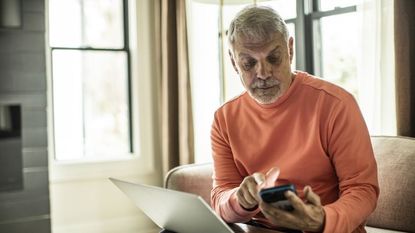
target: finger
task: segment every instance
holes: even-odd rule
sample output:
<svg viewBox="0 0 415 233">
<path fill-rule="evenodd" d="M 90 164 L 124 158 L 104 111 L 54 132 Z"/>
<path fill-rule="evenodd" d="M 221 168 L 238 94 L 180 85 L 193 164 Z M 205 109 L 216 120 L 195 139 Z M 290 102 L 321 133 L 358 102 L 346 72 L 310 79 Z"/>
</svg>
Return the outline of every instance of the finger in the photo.
<svg viewBox="0 0 415 233">
<path fill-rule="evenodd" d="M 258 190 L 258 185 L 252 183 L 247 186 L 247 190 L 249 194 L 249 196 L 253 198 L 257 204 L 260 200 L 260 198 Z"/>
<path fill-rule="evenodd" d="M 260 208 L 263 213 L 265 214 L 265 213 L 273 217 L 271 218 L 279 219 L 279 216 L 282 212 L 283 211 L 274 206 L 268 203 L 261 201 L 259 205 Z"/>
<path fill-rule="evenodd" d="M 319 206 L 321 205 L 321 201 L 319 196 L 315 193 L 313 192 L 311 187 L 310 186 L 306 186 L 304 189 L 304 192 L 306 200 L 314 205 Z"/>
<path fill-rule="evenodd" d="M 303 201 L 294 193 L 291 191 L 286 191 L 284 194 L 285 196 L 290 202 L 296 211 L 297 210 L 303 212 L 305 211 L 305 205 Z"/>
<path fill-rule="evenodd" d="M 245 178 L 240 187 L 238 191 L 240 195 L 240 197 L 244 199 L 249 205 L 256 205 L 257 203 L 257 201 L 255 197 L 256 194 L 252 195 L 250 189 L 254 189 L 256 188 L 256 184 L 253 177 L 251 176 L 249 176 Z"/>
<path fill-rule="evenodd" d="M 300 224 L 300 219 L 299 219 L 291 213 L 279 209 L 271 205 L 264 202 L 263 201 L 260 205 L 261 210 L 265 217 L 272 222 L 272 223 L 281 227 L 284 227 L 292 229 L 297 229 Z"/>
<path fill-rule="evenodd" d="M 246 198 L 242 189 L 241 189 L 239 190 L 238 190 L 237 194 L 237 198 L 240 205 L 247 209 L 251 208 L 256 205 L 251 204 Z"/>
<path fill-rule="evenodd" d="M 255 187 L 249 186 L 248 185 L 248 189 L 244 190 L 244 191 L 243 195 L 246 201 L 248 202 L 252 205 L 257 205 L 258 203 L 257 196 L 255 191 Z"/>
<path fill-rule="evenodd" d="M 254 174 L 246 178 L 243 183 L 245 193 L 244 191 L 245 196 L 247 196 L 252 197 L 255 201 L 255 202 L 259 201 L 259 197 L 257 189 L 258 185 L 258 182 L 262 182 L 260 178 L 264 176 L 260 173 L 254 173 Z"/>
<path fill-rule="evenodd" d="M 256 183 L 256 184 L 260 185 L 265 181 L 265 177 L 264 174 L 260 173 L 254 173 L 252 176 L 254 179 Z"/>
<path fill-rule="evenodd" d="M 280 173 L 280 169 L 277 167 L 273 167 L 266 173 L 265 184 L 266 187 L 273 187 L 275 184 L 276 180 L 277 180 Z"/>
</svg>

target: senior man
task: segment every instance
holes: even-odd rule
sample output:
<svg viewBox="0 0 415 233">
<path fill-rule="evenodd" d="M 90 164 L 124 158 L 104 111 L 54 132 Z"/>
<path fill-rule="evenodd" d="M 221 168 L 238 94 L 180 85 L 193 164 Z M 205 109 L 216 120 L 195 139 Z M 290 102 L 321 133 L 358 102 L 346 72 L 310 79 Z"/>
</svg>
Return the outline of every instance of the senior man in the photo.
<svg viewBox="0 0 415 233">
<path fill-rule="evenodd" d="M 277 229 L 286 228 L 312 232 L 365 232 L 364 226 L 366 218 L 374 211 L 379 193 L 376 164 L 368 131 L 357 104 L 352 95 L 341 88 L 304 72 L 291 70 L 293 55 L 293 39 L 289 34 L 285 23 L 277 12 L 267 7 L 249 6 L 238 13 L 231 23 L 228 34 L 230 47 L 229 53 L 234 69 L 238 73 L 246 92 L 222 105 L 215 113 L 211 134 L 214 166 L 214 182 L 211 196 L 213 209 L 227 222 L 247 222 Z M 262 201 L 258 194 L 260 188 L 293 182 L 297 188 L 297 195 L 289 191 L 284 194 L 294 207 L 292 211 L 283 210 Z"/>
</svg>

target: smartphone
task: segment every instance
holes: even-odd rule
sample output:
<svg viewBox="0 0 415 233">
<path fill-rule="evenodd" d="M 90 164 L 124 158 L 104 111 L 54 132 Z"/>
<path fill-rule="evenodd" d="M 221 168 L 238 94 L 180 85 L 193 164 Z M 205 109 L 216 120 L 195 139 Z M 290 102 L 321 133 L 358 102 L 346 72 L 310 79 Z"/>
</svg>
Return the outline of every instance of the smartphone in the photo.
<svg viewBox="0 0 415 233">
<path fill-rule="evenodd" d="M 295 184 L 287 184 L 285 185 L 277 186 L 263 189 L 259 191 L 260 196 L 264 202 L 270 203 L 274 206 L 286 211 L 290 211 L 294 210 L 294 209 L 289 200 L 287 200 L 284 194 L 287 191 L 291 191 L 295 193 L 296 194 Z"/>
</svg>

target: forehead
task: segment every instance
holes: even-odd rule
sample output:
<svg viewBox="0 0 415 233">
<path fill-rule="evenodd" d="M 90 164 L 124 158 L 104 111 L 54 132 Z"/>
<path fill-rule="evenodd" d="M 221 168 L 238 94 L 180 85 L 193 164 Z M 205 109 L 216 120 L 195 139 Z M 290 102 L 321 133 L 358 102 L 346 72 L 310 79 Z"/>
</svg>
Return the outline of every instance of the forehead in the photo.
<svg viewBox="0 0 415 233">
<path fill-rule="evenodd" d="M 241 38 L 235 41 L 234 45 L 232 46 L 234 54 L 237 58 L 248 56 L 254 56 L 252 57 L 263 55 L 267 55 L 272 52 L 279 51 L 284 51 L 287 46 L 287 42 L 284 37 L 280 34 L 276 34 L 267 41 L 253 41 L 245 40 Z"/>
</svg>

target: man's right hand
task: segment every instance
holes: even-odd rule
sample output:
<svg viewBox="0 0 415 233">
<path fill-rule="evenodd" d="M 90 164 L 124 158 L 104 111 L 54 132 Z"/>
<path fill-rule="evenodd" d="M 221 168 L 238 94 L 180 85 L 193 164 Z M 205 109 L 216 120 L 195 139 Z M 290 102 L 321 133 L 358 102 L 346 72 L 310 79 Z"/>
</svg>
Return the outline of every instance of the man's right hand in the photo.
<svg viewBox="0 0 415 233">
<path fill-rule="evenodd" d="M 279 174 L 279 168 L 271 168 L 266 175 L 259 173 L 254 173 L 253 175 L 245 177 L 238 189 L 236 195 L 239 203 L 244 209 L 249 210 L 256 209 L 260 200 L 258 193 L 260 189 L 268 186 L 272 187 L 277 179 Z"/>
</svg>

